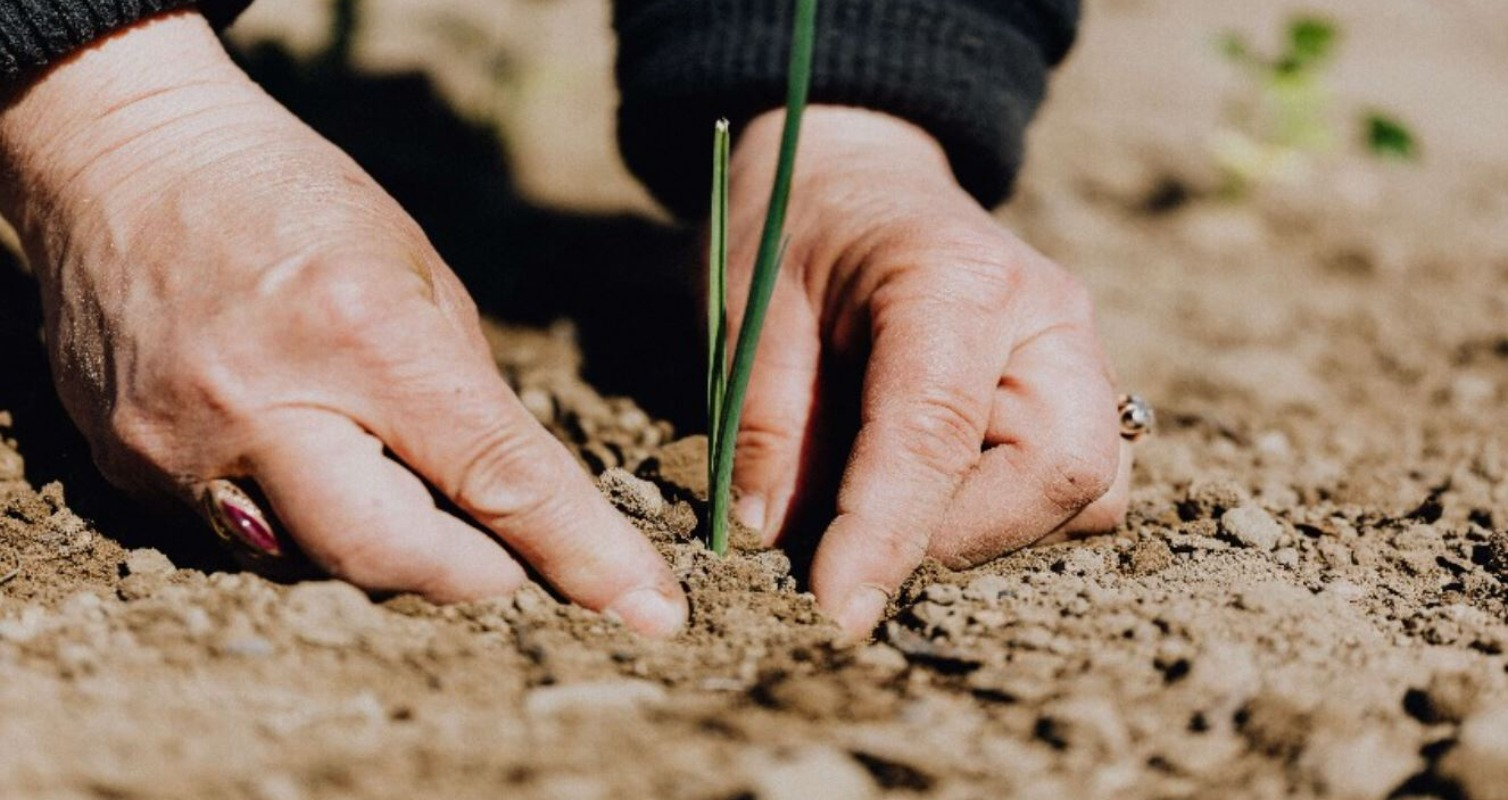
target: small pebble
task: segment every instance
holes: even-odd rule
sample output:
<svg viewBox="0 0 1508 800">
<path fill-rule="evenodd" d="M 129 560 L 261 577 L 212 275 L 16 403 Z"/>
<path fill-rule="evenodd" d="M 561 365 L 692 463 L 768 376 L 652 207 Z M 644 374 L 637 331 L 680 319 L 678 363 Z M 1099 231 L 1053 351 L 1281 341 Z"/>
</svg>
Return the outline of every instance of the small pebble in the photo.
<svg viewBox="0 0 1508 800">
<path fill-rule="evenodd" d="M 1372 729 L 1347 738 L 1333 734 L 1313 736 L 1299 765 L 1312 775 L 1328 796 L 1348 800 L 1374 800 L 1392 796 L 1392 792 L 1423 766 L 1416 747 L 1389 729 Z"/>
<path fill-rule="evenodd" d="M 1283 527 L 1266 511 L 1255 505 L 1244 505 L 1225 512 L 1220 518 L 1220 529 L 1231 539 L 1243 546 L 1264 551 L 1271 551 L 1276 547 L 1283 534 Z"/>
<path fill-rule="evenodd" d="M 1456 745 L 1442 759 L 1438 768 L 1439 773 L 1459 786 L 1468 800 L 1508 800 L 1508 704 L 1498 704 L 1472 713 L 1462 724 Z"/>
<path fill-rule="evenodd" d="M 1226 511 L 1243 505 L 1249 502 L 1249 494 L 1243 486 L 1231 480 L 1197 481 L 1189 487 L 1184 500 L 1180 505 L 1180 514 L 1187 520 L 1217 516 Z"/>
<path fill-rule="evenodd" d="M 1105 558 L 1100 553 L 1086 547 L 1079 547 L 1068 553 L 1062 560 L 1063 571 L 1072 575 L 1081 576 L 1098 574 L 1103 571 L 1105 564 Z"/>
<path fill-rule="evenodd" d="M 621 429 L 635 433 L 652 427 L 652 421 L 648 414 L 638 407 L 634 406 L 620 410 L 616 417 L 616 423 Z"/>
<path fill-rule="evenodd" d="M 667 699 L 667 693 L 661 685 L 642 680 L 623 679 L 539 687 L 530 691 L 524 699 L 523 706 L 526 714 L 533 717 L 572 715 L 594 717 L 605 713 L 633 711 L 638 709 L 663 705 Z"/>
<path fill-rule="evenodd" d="M 868 771 L 845 752 L 829 746 L 811 745 L 778 754 L 754 753 L 744 758 L 744 772 L 750 776 L 754 796 L 760 800 L 805 800 L 819 796 L 827 800 L 868 800 L 879 796 L 878 789 Z"/>
<path fill-rule="evenodd" d="M 1176 559 L 1167 542 L 1160 538 L 1147 538 L 1137 542 L 1125 556 L 1125 566 L 1128 573 L 1134 576 L 1141 577 L 1155 574 L 1174 564 Z"/>
<path fill-rule="evenodd" d="M 141 575 L 157 577 L 169 577 L 176 571 L 176 566 L 162 553 L 154 549 L 147 548 L 130 551 L 126 556 L 124 564 L 126 572 L 130 575 Z"/>
<path fill-rule="evenodd" d="M 0 443 L 0 481 L 17 481 L 24 480 L 25 474 L 25 465 L 23 457 L 12 448 Z"/>
<path fill-rule="evenodd" d="M 1292 547 L 1284 547 L 1274 552 L 1273 556 L 1273 560 L 1281 566 L 1292 568 L 1298 565 L 1300 558 L 1298 551 Z"/>
<path fill-rule="evenodd" d="M 886 675 L 894 675 L 903 671 L 910 665 L 905 655 L 895 648 L 885 644 L 877 643 L 865 647 L 856 654 L 854 662 Z"/>
<path fill-rule="evenodd" d="M 1012 596 L 1015 584 L 1008 578 L 996 575 L 986 575 L 975 579 L 965 586 L 962 592 L 962 596 L 969 600 L 995 605 L 1005 598 Z"/>
</svg>

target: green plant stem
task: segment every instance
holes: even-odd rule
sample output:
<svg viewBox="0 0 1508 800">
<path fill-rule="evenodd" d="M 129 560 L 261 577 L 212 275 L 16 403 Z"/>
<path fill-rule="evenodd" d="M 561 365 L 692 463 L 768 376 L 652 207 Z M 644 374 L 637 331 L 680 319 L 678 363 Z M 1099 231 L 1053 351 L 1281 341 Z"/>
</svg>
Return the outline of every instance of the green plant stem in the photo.
<svg viewBox="0 0 1508 800">
<path fill-rule="evenodd" d="M 707 371 L 708 472 L 709 486 L 713 485 L 721 440 L 719 435 L 723 401 L 727 383 L 727 341 L 726 284 L 728 251 L 727 232 L 730 200 L 728 178 L 731 140 L 728 120 L 721 120 L 716 125 L 714 139 L 713 184 L 707 297 L 708 362 Z"/>
<path fill-rule="evenodd" d="M 717 435 L 719 444 L 711 500 L 711 548 L 721 556 L 727 549 L 734 442 L 750 380 L 757 345 L 784 252 L 784 228 L 802 121 L 809 93 L 814 45 L 817 0 L 797 0 L 784 127 L 776 173 L 747 302 L 735 349 Z"/>
</svg>

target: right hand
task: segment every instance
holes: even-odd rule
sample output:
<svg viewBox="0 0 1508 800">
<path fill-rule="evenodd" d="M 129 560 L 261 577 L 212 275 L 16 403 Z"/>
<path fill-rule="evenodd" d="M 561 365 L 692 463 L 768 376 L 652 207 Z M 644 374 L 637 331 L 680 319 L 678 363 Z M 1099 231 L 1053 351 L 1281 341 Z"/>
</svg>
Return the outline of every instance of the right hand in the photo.
<svg viewBox="0 0 1508 800">
<path fill-rule="evenodd" d="M 508 594 L 528 580 L 514 553 L 575 602 L 619 616 L 639 631 L 665 636 L 682 626 L 688 611 L 683 593 L 654 547 L 604 500 L 568 453 L 522 407 L 493 366 L 471 299 L 410 218 L 344 154 L 297 121 L 233 66 L 201 16 L 181 11 L 136 24 L 55 66 L 0 109 L 0 166 L 6 173 L 2 211 L 18 228 L 41 287 L 54 375 L 65 406 L 90 442 L 104 475 L 125 488 L 170 493 L 186 500 L 203 479 L 237 477 L 255 480 L 299 547 L 330 573 L 370 589 L 414 591 L 442 602 Z M 470 520 L 437 509 L 425 481 L 452 500 Z"/>
</svg>

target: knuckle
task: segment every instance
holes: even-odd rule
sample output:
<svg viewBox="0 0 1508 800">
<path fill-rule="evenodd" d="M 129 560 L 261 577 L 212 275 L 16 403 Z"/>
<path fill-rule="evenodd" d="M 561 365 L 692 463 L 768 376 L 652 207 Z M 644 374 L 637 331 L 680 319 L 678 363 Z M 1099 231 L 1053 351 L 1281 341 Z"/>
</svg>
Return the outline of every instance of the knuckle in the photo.
<svg viewBox="0 0 1508 800">
<path fill-rule="evenodd" d="M 1067 515 L 1081 511 L 1105 495 L 1112 487 L 1118 466 L 1114 454 L 1091 453 L 1080 450 L 1073 450 L 1050 460 L 1045 466 L 1040 480 L 1043 496 L 1056 508 Z"/>
<path fill-rule="evenodd" d="M 555 499 L 567 477 L 559 465 L 560 461 L 522 432 L 499 429 L 490 435 L 482 438 L 473 454 L 463 460 L 447 492 L 460 506 L 487 525 L 548 519 L 558 515 Z"/>
<path fill-rule="evenodd" d="M 971 408 L 972 404 L 961 389 L 938 386 L 928 391 L 924 399 L 903 412 L 899 421 L 903 426 L 899 444 L 905 454 L 937 473 L 952 475 L 960 473 L 977 459 L 983 435 L 983 425 Z"/>
<path fill-rule="evenodd" d="M 876 528 L 873 534 L 872 546 L 880 552 L 885 563 L 913 565 L 920 564 L 927 554 L 929 537 L 923 532 L 896 525 L 884 525 Z"/>
<path fill-rule="evenodd" d="M 110 411 L 105 428 L 108 441 L 97 443 L 96 452 L 107 461 L 119 461 L 118 451 L 125 451 L 142 457 L 158 449 L 158 440 L 157 427 L 141 412 L 130 406 L 118 405 Z"/>
<path fill-rule="evenodd" d="M 355 259 L 332 258 L 314 262 L 302 270 L 294 288 L 300 298 L 293 306 L 301 316 L 300 327 L 324 339 L 324 344 L 343 349 L 355 349 L 369 347 L 385 338 L 385 334 L 403 323 L 402 307 L 419 295 L 405 290 L 389 281 L 377 279 L 372 265 Z"/>
<path fill-rule="evenodd" d="M 735 444 L 735 451 L 740 460 L 746 462 L 766 462 L 790 452 L 800 444 L 800 433 L 786 426 L 765 424 L 754 421 L 745 421 L 738 431 Z"/>
</svg>

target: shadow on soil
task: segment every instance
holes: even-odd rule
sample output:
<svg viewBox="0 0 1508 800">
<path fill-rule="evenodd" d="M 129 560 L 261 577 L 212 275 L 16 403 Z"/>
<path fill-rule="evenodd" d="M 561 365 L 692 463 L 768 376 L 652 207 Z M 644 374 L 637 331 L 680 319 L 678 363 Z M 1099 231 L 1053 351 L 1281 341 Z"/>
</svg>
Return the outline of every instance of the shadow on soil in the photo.
<svg viewBox="0 0 1508 800">
<path fill-rule="evenodd" d="M 238 57 L 242 64 L 274 97 L 353 157 L 414 216 L 487 314 L 512 323 L 543 325 L 566 317 L 576 324 L 585 357 L 585 377 L 606 394 L 632 396 L 653 415 L 673 421 L 681 431 L 698 429 L 703 386 L 696 297 L 686 267 L 695 257 L 695 235 L 635 216 L 590 215 L 533 206 L 516 193 L 507 156 L 495 132 L 457 117 L 422 75 L 369 76 L 346 68 L 338 56 L 301 64 L 276 47 L 262 46 Z M 34 286 L 5 256 L 0 259 L 0 355 L 0 408 L 11 411 L 31 482 L 65 481 L 72 507 L 125 545 L 160 548 L 181 566 L 209 569 L 234 568 L 194 517 L 147 510 L 107 485 L 94 469 L 86 442 L 75 431 L 54 395 L 39 337 L 40 317 Z"/>
</svg>

